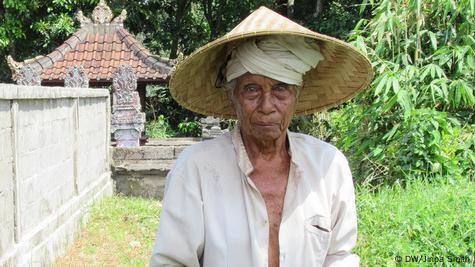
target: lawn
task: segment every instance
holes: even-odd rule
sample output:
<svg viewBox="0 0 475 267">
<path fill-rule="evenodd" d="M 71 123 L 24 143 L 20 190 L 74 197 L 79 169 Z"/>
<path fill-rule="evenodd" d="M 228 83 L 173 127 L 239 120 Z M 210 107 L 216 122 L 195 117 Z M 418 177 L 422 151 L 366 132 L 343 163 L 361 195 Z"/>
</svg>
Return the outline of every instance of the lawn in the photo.
<svg viewBox="0 0 475 267">
<path fill-rule="evenodd" d="M 145 199 L 120 196 L 114 196 L 105 199 L 100 203 L 93 207 L 91 217 L 86 227 L 80 234 L 75 243 L 67 250 L 65 255 L 57 260 L 53 266 L 85 266 L 90 267 L 109 266 L 113 267 L 126 266 L 148 266 L 148 262 L 153 244 L 159 219 L 160 207 L 159 201 Z"/>
<path fill-rule="evenodd" d="M 432 266 L 436 265 L 461 266 L 473 266 L 475 254 L 475 182 L 462 180 L 431 183 L 417 181 L 407 184 L 405 188 L 399 186 L 383 187 L 377 192 L 371 192 L 365 187 L 357 187 L 357 201 L 359 221 L 359 241 L 355 251 L 361 258 L 361 266 Z M 62 258 L 58 259 L 55 266 L 148 266 L 148 261 L 158 223 L 160 206 L 158 201 L 118 196 L 105 199 L 94 207 L 90 221 L 77 240 Z M 402 261 L 399 265 L 395 259 L 399 256 Z"/>
</svg>

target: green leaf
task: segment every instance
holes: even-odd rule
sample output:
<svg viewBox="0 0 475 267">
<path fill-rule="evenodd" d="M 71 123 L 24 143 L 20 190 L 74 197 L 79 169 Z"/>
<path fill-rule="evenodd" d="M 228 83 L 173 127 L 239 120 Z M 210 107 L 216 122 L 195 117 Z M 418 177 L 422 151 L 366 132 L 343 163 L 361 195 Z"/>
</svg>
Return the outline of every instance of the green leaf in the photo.
<svg viewBox="0 0 475 267">
<path fill-rule="evenodd" d="M 363 14 L 364 11 L 368 3 L 368 0 L 363 0 L 360 6 L 359 13 L 362 14 Z"/>
<path fill-rule="evenodd" d="M 382 112 L 388 112 L 397 102 L 397 96 L 395 95 L 393 96 L 384 104 L 382 108 Z"/>
<path fill-rule="evenodd" d="M 411 100 L 407 91 L 405 90 L 400 90 L 397 95 L 397 101 L 400 106 L 404 109 L 404 116 L 407 117 L 408 117 L 412 109 L 412 105 Z"/>
<path fill-rule="evenodd" d="M 386 83 L 388 79 L 388 76 L 386 75 L 382 75 L 384 76 L 381 76 L 380 80 L 376 88 L 374 93 L 375 95 L 379 95 L 382 89 L 382 88 L 386 86 Z"/>
<path fill-rule="evenodd" d="M 398 91 L 399 93 L 400 87 L 399 81 L 395 78 L 393 78 L 392 81 L 393 90 L 397 95 Z"/>
<path fill-rule="evenodd" d="M 383 148 L 380 146 L 376 147 L 372 152 L 372 155 L 375 156 L 377 156 L 383 152 Z"/>
<path fill-rule="evenodd" d="M 475 64 L 474 57 L 472 55 L 468 55 L 467 58 L 466 63 L 467 61 L 467 65 L 472 69 L 475 69 Z M 472 0 L 474 1 L 475 1 L 475 0 Z"/>
<path fill-rule="evenodd" d="M 432 46 L 434 50 L 437 50 L 437 40 L 435 34 L 433 32 L 429 31 L 428 33 L 431 41 Z"/>
<path fill-rule="evenodd" d="M 430 66 L 430 70 L 431 78 L 435 78 L 436 69 L 433 64 L 428 65 Z"/>
<path fill-rule="evenodd" d="M 390 141 L 400 126 L 399 122 L 398 124 L 394 125 L 394 127 L 387 133 L 383 136 L 383 139 L 387 141 Z"/>
<path fill-rule="evenodd" d="M 422 68 L 422 72 L 420 78 L 421 81 L 425 79 L 425 78 L 429 73 L 431 70 L 430 65 L 427 65 Z"/>
</svg>

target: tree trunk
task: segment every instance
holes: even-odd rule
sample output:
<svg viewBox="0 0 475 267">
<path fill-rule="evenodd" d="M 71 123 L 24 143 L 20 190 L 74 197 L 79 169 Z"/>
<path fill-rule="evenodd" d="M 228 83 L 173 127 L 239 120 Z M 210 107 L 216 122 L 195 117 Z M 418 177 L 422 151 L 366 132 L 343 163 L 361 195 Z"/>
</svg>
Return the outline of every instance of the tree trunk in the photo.
<svg viewBox="0 0 475 267">
<path fill-rule="evenodd" d="M 315 11 L 314 14 L 314 18 L 316 18 L 321 14 L 323 7 L 323 1 L 325 0 L 317 0 L 316 3 Z"/>
<path fill-rule="evenodd" d="M 207 21 L 210 28 L 210 34 L 209 39 L 210 41 L 214 39 L 221 33 L 222 21 L 223 13 L 225 9 L 227 4 L 227 0 L 219 0 L 219 2 L 215 5 L 215 9 L 213 9 L 213 0 L 202 0 L 201 2 L 203 7 L 204 13 L 204 15 Z"/>
<path fill-rule="evenodd" d="M 170 59 L 174 59 L 177 57 L 178 53 L 178 48 L 179 40 L 181 36 L 182 28 L 182 23 L 183 19 L 186 14 L 189 7 L 191 3 L 191 0 L 178 0 L 177 2 L 177 6 L 175 14 L 175 22 L 174 29 L 175 31 L 172 38 L 172 41 L 170 53 Z"/>
<path fill-rule="evenodd" d="M 173 35 L 171 47 L 169 58 L 172 59 L 173 59 L 177 58 L 178 50 L 178 35 L 176 34 L 174 35 Z"/>
</svg>

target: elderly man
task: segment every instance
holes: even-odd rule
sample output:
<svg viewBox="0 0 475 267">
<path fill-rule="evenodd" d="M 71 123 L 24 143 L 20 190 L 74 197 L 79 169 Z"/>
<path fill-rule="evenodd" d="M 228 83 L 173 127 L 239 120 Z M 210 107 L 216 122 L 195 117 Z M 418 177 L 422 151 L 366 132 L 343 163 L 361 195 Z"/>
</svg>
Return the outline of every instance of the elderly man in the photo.
<svg viewBox="0 0 475 267">
<path fill-rule="evenodd" d="M 309 136 L 288 131 L 288 127 L 294 114 L 306 114 L 336 105 L 350 98 L 367 85 L 372 77 L 371 67 L 366 58 L 349 45 L 335 39 L 311 31 L 265 8 L 261 7 L 225 36 L 196 51 L 177 66 L 171 81 L 171 93 L 179 103 L 196 112 L 224 117 L 237 117 L 238 123 L 232 133 L 192 146 L 183 152 L 168 177 L 158 233 L 151 259 L 151 266 L 290 266 L 358 266 L 359 258 L 350 252 L 356 243 L 356 213 L 353 183 L 347 160 L 335 147 Z"/>
</svg>

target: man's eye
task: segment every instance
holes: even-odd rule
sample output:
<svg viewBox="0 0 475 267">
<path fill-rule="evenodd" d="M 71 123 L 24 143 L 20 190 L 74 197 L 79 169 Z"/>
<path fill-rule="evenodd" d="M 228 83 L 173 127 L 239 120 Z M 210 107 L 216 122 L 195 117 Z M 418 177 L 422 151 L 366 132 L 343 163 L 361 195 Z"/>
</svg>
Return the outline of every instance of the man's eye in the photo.
<svg viewBox="0 0 475 267">
<path fill-rule="evenodd" d="M 275 91 L 285 91 L 289 88 L 288 87 L 287 85 L 280 85 L 276 86 L 272 89 Z"/>
<path fill-rule="evenodd" d="M 253 86 L 250 86 L 246 88 L 248 92 L 249 91 L 252 92 L 257 91 L 257 87 Z"/>
<path fill-rule="evenodd" d="M 278 84 L 280 85 L 276 85 L 273 89 L 274 94 L 278 95 L 279 96 L 286 96 L 290 93 L 289 86 L 290 85 L 284 84 Z"/>
<path fill-rule="evenodd" d="M 245 92 L 248 93 L 254 93 L 258 92 L 259 88 L 256 86 L 249 86 L 245 87 Z"/>
</svg>

